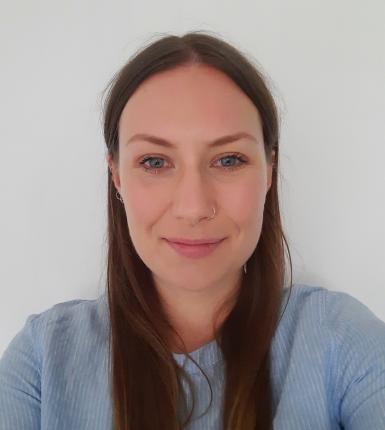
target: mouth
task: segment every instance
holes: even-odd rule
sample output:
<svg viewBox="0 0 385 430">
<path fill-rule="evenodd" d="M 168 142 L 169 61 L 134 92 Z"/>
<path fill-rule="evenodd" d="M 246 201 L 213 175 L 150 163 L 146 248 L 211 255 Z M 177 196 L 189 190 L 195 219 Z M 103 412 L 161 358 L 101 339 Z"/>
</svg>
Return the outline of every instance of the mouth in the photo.
<svg viewBox="0 0 385 430">
<path fill-rule="evenodd" d="M 202 239 L 194 239 L 174 238 L 163 238 L 169 242 L 180 244 L 189 245 L 204 245 L 215 244 L 220 242 L 226 238 L 222 238 Z"/>
<path fill-rule="evenodd" d="M 190 239 L 190 244 L 172 241 L 165 239 L 166 243 L 175 251 L 181 256 L 196 259 L 208 256 L 216 249 L 220 246 L 220 245 L 226 238 L 221 239 L 217 239 L 208 243 L 206 238 L 202 244 L 202 240 L 197 241 L 193 241 L 192 245 Z"/>
</svg>

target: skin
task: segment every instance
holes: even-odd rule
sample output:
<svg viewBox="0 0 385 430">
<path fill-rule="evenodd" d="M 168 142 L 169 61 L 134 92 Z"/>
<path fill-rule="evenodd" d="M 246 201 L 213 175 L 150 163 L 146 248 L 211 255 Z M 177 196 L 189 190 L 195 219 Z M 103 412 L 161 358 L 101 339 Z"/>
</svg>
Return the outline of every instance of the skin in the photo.
<svg viewBox="0 0 385 430">
<path fill-rule="evenodd" d="M 212 340 L 214 335 L 214 317 L 219 315 L 217 325 L 222 322 L 234 302 L 243 274 L 243 266 L 252 254 L 260 238 L 266 194 L 271 186 L 272 165 L 267 163 L 264 152 L 262 126 L 258 111 L 251 101 L 226 74 L 208 66 L 194 65 L 181 67 L 152 76 L 141 84 L 126 104 L 119 121 L 119 162 L 115 165 L 108 154 L 107 160 L 116 187 L 123 199 L 131 238 L 138 254 L 151 271 L 155 284 L 170 320 L 181 336 L 189 352 Z M 181 256 L 167 244 L 163 237 L 204 238 L 227 237 L 209 256 L 193 259 Z M 222 146 L 208 147 L 209 143 L 217 138 L 242 131 L 251 134 L 257 141 L 244 138 Z M 172 142 L 176 148 L 169 148 L 142 140 L 126 143 L 136 133 L 152 134 Z M 144 164 L 153 171 L 146 171 L 139 162 L 146 156 L 157 157 Z M 227 159 L 232 153 L 239 153 L 246 162 L 242 164 L 235 158 Z M 172 344 L 172 350 L 177 353 L 179 349 L 176 339 Z M 210 221 L 213 205 L 216 210 L 215 217 Z M 215 313 L 228 300 L 220 315 Z M 235 170 L 228 170 L 225 166 L 234 166 Z"/>
</svg>

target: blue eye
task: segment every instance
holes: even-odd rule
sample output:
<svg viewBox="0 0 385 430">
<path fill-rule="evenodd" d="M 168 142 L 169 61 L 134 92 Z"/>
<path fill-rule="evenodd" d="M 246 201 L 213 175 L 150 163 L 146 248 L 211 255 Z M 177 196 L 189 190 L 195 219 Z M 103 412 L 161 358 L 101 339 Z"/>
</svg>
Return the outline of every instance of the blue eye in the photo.
<svg viewBox="0 0 385 430">
<path fill-rule="evenodd" d="M 152 170 L 153 167 L 156 171 L 160 166 L 158 161 L 156 163 L 152 163 L 153 160 L 161 160 L 163 159 L 159 157 L 148 157 L 144 159 L 139 163 L 142 165 L 143 165 L 145 170 Z M 144 164 L 149 161 L 150 161 L 151 165 L 152 166 L 148 167 Z"/>
<path fill-rule="evenodd" d="M 246 159 L 245 161 L 241 156 L 236 154 L 231 154 L 233 155 L 228 155 L 219 159 L 220 160 L 228 160 L 237 161 L 241 164 L 237 165 L 231 164 L 230 165 L 228 164 L 224 166 L 226 169 L 230 169 L 230 170 L 238 168 L 241 165 L 246 163 Z"/>
<path fill-rule="evenodd" d="M 237 169 L 247 162 L 243 157 L 238 154 L 230 154 L 218 159 L 219 161 L 223 160 L 231 160 L 229 165 L 228 161 L 222 167 L 226 170 L 233 170 Z M 160 166 L 159 160 L 165 160 L 161 157 L 155 157 L 149 156 L 140 161 L 140 163 L 145 171 L 149 171 L 149 173 L 156 173 L 161 170 L 162 166 Z M 238 161 L 239 164 L 231 164 L 232 161 Z M 144 164 L 150 161 L 150 168 Z M 153 164 L 153 160 L 157 160 Z"/>
</svg>

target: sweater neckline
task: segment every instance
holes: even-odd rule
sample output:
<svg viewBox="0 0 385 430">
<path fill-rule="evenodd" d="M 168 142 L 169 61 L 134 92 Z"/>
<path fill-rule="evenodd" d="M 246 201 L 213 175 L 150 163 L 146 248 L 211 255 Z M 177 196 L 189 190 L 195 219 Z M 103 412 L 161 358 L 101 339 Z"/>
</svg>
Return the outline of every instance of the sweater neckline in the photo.
<svg viewBox="0 0 385 430">
<path fill-rule="evenodd" d="M 223 359 L 221 350 L 216 340 L 215 339 L 190 352 L 189 354 L 198 364 L 202 369 L 207 369 L 213 366 L 219 362 Z M 182 353 L 177 353 L 173 352 L 172 354 L 177 364 L 190 374 L 200 372 L 199 368 L 186 354 Z"/>
</svg>

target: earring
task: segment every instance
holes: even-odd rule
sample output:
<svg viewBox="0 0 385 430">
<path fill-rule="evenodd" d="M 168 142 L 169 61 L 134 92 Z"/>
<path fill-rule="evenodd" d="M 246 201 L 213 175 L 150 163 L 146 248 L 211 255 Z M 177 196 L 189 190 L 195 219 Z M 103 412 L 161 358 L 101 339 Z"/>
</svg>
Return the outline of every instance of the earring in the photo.
<svg viewBox="0 0 385 430">
<path fill-rule="evenodd" d="M 246 262 L 243 266 L 244 271 L 245 275 L 247 273 L 246 264 Z"/>
<path fill-rule="evenodd" d="M 123 200 L 118 191 L 116 191 L 116 195 L 117 199 L 121 201 L 123 203 L 124 203 Z"/>
</svg>

